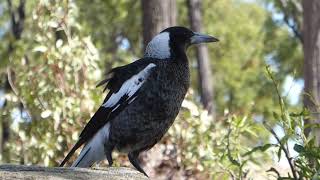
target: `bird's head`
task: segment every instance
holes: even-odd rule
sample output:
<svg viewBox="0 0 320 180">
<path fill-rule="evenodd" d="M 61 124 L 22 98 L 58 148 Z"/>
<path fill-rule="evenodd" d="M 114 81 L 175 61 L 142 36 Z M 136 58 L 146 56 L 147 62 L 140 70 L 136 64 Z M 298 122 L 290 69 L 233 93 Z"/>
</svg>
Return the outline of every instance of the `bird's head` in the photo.
<svg viewBox="0 0 320 180">
<path fill-rule="evenodd" d="M 183 27 L 176 26 L 174 27 L 170 27 L 162 31 L 151 40 L 148 44 L 146 48 L 145 55 L 143 56 L 148 57 L 160 59 L 166 59 L 171 58 L 173 54 L 180 53 L 185 53 L 186 50 L 190 45 L 204 43 L 215 42 L 219 41 L 217 38 L 207 35 L 196 32 L 194 32 L 187 28 Z"/>
</svg>

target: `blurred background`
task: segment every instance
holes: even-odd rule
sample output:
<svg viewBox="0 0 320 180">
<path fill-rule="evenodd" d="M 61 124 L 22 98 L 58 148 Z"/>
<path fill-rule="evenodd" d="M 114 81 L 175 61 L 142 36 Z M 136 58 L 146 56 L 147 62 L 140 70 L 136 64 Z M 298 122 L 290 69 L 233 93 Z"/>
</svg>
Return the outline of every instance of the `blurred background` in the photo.
<svg viewBox="0 0 320 180">
<path fill-rule="evenodd" d="M 220 39 L 219 43 L 190 48 L 188 52 L 192 75 L 191 86 L 180 113 L 173 126 L 162 140 L 152 149 L 140 156 L 146 171 L 153 179 L 275 179 L 282 177 L 306 179 L 317 178 L 319 171 L 320 155 L 318 151 L 320 135 L 318 106 L 320 99 L 320 0 L 314 0 L 120 0 L 94 0 L 90 1 L 74 0 L 0 0 L 0 163 L 52 166 L 57 166 L 76 141 L 80 132 L 90 117 L 100 105 L 105 95 L 100 87 L 96 90 L 95 86 L 103 77 L 104 73 L 113 67 L 129 63 L 142 57 L 146 45 L 154 35 L 167 27 L 177 25 L 189 27 L 194 30 L 215 36 Z M 114 157 L 116 166 L 126 166 L 131 167 L 125 155 L 115 153 Z"/>
</svg>

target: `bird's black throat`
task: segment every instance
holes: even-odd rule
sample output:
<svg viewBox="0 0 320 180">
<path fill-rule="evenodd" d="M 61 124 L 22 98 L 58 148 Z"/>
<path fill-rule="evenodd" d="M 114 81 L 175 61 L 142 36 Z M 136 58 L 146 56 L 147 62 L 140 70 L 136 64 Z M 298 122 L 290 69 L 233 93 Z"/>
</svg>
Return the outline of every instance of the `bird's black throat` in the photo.
<svg viewBox="0 0 320 180">
<path fill-rule="evenodd" d="M 174 42 L 170 41 L 170 56 L 171 56 L 170 58 L 174 61 L 179 63 L 183 63 L 188 65 L 188 59 L 186 53 L 186 47 L 184 45 L 178 44 Z"/>
</svg>

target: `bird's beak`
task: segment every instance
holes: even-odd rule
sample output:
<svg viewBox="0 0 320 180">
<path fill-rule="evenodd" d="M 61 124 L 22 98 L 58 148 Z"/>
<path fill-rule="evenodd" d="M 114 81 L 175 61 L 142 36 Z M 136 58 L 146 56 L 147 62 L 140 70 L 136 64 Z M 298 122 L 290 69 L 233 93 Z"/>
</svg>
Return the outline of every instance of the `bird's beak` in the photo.
<svg viewBox="0 0 320 180">
<path fill-rule="evenodd" d="M 195 32 L 194 31 L 194 35 L 191 38 L 191 44 L 207 43 L 212 42 L 218 42 L 219 40 L 217 38 L 207 35 Z"/>
</svg>

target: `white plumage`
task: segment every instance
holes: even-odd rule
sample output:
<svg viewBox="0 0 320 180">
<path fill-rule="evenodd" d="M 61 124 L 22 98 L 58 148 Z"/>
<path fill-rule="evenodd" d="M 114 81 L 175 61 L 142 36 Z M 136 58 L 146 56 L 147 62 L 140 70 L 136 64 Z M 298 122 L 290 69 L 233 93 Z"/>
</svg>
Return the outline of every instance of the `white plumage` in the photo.
<svg viewBox="0 0 320 180">
<path fill-rule="evenodd" d="M 170 51 L 170 46 L 169 44 L 170 40 L 170 36 L 168 32 L 162 32 L 154 37 L 148 44 L 145 51 L 144 57 L 154 58 L 159 59 L 169 59 L 171 54 Z"/>
<path fill-rule="evenodd" d="M 90 141 L 85 145 L 77 159 L 74 162 L 71 167 L 89 167 L 93 165 L 94 163 L 99 162 L 105 159 L 106 158 L 104 150 L 104 145 L 106 140 L 107 141 L 109 137 L 110 125 L 109 121 L 104 127 L 100 129 Z"/>
<path fill-rule="evenodd" d="M 131 78 L 124 82 L 120 89 L 117 93 L 113 93 L 106 103 L 105 101 L 105 103 L 101 106 L 108 108 L 112 107 L 118 103 L 122 96 L 123 97 L 124 95 L 128 95 L 128 97 L 127 99 L 131 98 L 138 90 L 143 84 L 150 73 L 150 70 L 156 66 L 154 63 L 150 63 L 150 64 L 137 74 L 131 77 Z M 117 107 L 118 106 L 114 107 L 117 108 Z"/>
</svg>

